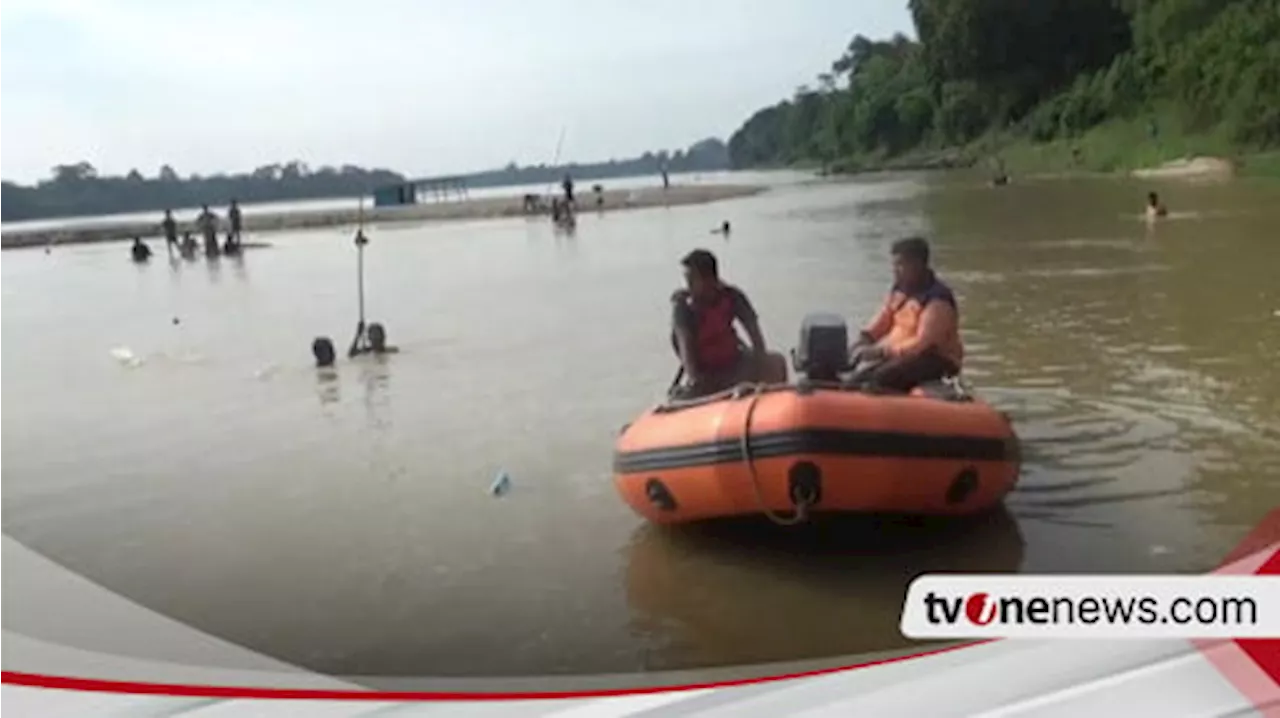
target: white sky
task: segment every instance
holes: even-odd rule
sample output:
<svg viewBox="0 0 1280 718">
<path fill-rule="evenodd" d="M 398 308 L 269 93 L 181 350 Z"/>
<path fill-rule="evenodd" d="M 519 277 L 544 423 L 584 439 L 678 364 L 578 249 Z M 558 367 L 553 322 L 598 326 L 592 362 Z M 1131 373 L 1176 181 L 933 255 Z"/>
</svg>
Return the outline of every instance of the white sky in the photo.
<svg viewBox="0 0 1280 718">
<path fill-rule="evenodd" d="M 121 174 L 135 167 L 150 177 L 166 162 L 181 174 L 237 171 L 296 158 L 314 166 L 345 163 L 385 167 L 420 176 L 551 161 L 562 126 L 567 128 L 561 160 L 589 161 L 682 147 L 708 136 L 728 137 L 753 111 L 784 97 L 828 68 L 856 32 L 877 38 L 912 30 L 904 0 L 229 0 L 4 0 L 0 28 L 2 177 L 27 182 L 46 176 L 54 164 L 88 160 L 104 173 Z"/>
</svg>

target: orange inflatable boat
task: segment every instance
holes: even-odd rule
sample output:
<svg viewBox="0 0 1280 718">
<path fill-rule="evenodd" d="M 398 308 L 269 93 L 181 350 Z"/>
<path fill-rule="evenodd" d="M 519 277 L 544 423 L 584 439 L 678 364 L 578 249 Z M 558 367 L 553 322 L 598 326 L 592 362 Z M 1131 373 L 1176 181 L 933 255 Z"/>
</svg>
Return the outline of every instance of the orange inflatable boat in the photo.
<svg viewBox="0 0 1280 718">
<path fill-rule="evenodd" d="M 807 317 L 796 367 L 808 375 L 795 383 L 747 386 L 703 399 L 657 406 L 624 428 L 614 448 L 615 485 L 624 500 L 639 514 L 654 523 L 677 523 L 761 513 L 780 524 L 798 523 L 816 512 L 852 512 L 936 515 L 975 513 L 996 507 L 1017 482 L 1019 467 L 1018 441 L 1008 417 L 949 382 L 923 387 L 908 395 L 874 395 L 852 387 L 836 378 L 848 359 L 843 321 L 824 314 Z"/>
</svg>

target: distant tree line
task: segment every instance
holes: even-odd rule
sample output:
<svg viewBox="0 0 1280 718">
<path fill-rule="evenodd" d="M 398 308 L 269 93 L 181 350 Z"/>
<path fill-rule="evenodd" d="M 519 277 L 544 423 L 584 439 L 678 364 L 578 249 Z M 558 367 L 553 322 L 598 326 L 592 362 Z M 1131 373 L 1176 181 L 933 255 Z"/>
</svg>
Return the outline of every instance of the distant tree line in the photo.
<svg viewBox="0 0 1280 718">
<path fill-rule="evenodd" d="M 7 221 L 146 211 L 204 205 L 223 205 L 233 198 L 245 203 L 358 196 L 372 191 L 376 187 L 407 181 L 403 175 L 386 169 L 366 169 L 350 165 L 312 169 L 300 161 L 266 165 L 244 174 L 181 177 L 170 165 L 162 166 L 155 177 L 145 177 L 135 169 L 124 176 L 101 176 L 89 162 L 54 166 L 50 178 L 29 187 L 4 180 L 0 197 L 0 218 Z M 670 172 L 718 170 L 729 167 L 728 147 L 717 138 L 700 141 L 684 151 L 647 153 L 637 158 L 579 165 L 519 167 L 513 163 L 504 168 L 466 175 L 469 186 L 479 187 L 559 181 L 566 172 L 578 179 L 597 179 L 659 172 L 665 166 Z"/>
<path fill-rule="evenodd" d="M 553 166 L 541 165 L 521 167 L 514 162 L 501 169 L 471 174 L 464 177 L 470 187 L 487 187 L 560 182 L 567 173 L 576 181 L 628 177 L 659 173 L 665 168 L 669 173 L 714 171 L 728 169 L 730 162 L 727 145 L 720 139 L 710 138 L 695 143 L 686 150 L 647 152 L 636 158 L 585 164 L 572 163 Z"/>
<path fill-rule="evenodd" d="M 0 210 L 4 221 L 144 211 L 197 206 L 202 204 L 221 205 L 234 198 L 242 202 L 264 202 L 359 195 L 372 186 L 401 181 L 403 176 L 388 170 L 369 170 L 349 165 L 338 168 L 326 167 L 313 171 L 303 162 L 265 165 L 245 174 L 180 177 L 169 165 L 162 166 L 156 176 L 149 178 L 134 170 L 124 176 L 101 176 L 91 164 L 84 162 L 53 167 L 51 178 L 28 187 L 7 181 L 3 182 Z"/>
<path fill-rule="evenodd" d="M 847 158 L 897 156 L 912 150 L 962 146 L 989 132 L 1003 132 L 1037 141 L 1074 137 L 1110 119 L 1136 116 L 1157 106 L 1176 112 L 1182 125 L 1193 130 L 1224 133 L 1235 145 L 1260 147 L 1280 143 L 1280 1 L 1265 0 L 909 0 L 918 42 L 899 34 L 882 42 L 858 35 L 813 87 L 800 87 L 790 99 L 756 112 L 730 139 L 729 150 L 734 167 L 814 162 L 837 165 Z"/>
</svg>

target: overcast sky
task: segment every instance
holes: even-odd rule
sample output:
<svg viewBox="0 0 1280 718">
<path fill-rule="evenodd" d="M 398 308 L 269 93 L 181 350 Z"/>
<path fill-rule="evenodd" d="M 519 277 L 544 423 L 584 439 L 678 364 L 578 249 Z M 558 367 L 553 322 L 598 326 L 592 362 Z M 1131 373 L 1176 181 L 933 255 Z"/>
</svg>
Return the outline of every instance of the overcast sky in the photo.
<svg viewBox="0 0 1280 718">
<path fill-rule="evenodd" d="M 562 127 L 567 128 L 561 159 L 587 161 L 682 147 L 707 136 L 727 137 L 755 110 L 780 99 L 828 68 L 856 32 L 877 38 L 912 29 L 904 0 L 227 0 L 4 0 L 0 37 L 2 177 L 25 182 L 44 177 L 52 165 L 87 159 L 105 173 L 121 174 L 135 167 L 150 177 L 166 162 L 183 174 L 239 171 L 296 157 L 314 166 L 343 163 L 387 167 L 418 177 L 520 163 L 550 162 Z"/>
</svg>

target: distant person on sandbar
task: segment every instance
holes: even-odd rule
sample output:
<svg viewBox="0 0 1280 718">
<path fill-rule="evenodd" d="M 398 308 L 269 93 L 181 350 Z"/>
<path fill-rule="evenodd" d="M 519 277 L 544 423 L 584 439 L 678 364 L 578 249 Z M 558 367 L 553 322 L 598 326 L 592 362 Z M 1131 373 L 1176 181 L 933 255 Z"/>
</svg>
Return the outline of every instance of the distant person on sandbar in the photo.
<svg viewBox="0 0 1280 718">
<path fill-rule="evenodd" d="M 197 225 L 203 235 L 206 254 L 209 256 L 216 256 L 219 252 L 219 247 L 217 239 L 217 228 L 218 220 L 217 215 L 210 211 L 207 205 L 202 205 L 202 210 L 197 219 Z"/>
<path fill-rule="evenodd" d="M 232 198 L 228 210 L 228 217 L 230 225 L 230 238 L 234 238 L 234 244 L 238 246 L 241 242 L 242 226 L 242 215 L 237 200 Z"/>
<path fill-rule="evenodd" d="M 661 168 L 661 174 L 663 186 L 664 191 L 669 189 L 670 185 L 668 170 L 667 166 L 664 164 Z"/>
<path fill-rule="evenodd" d="M 1160 218 L 1167 217 L 1168 211 L 1156 192 L 1149 192 L 1145 211 L 1146 213 L 1146 218 L 1150 221 Z"/>
<path fill-rule="evenodd" d="M 399 352 L 399 347 L 386 345 L 386 333 L 384 327 L 379 323 L 373 323 L 369 324 L 366 332 L 363 322 L 358 325 L 356 335 L 349 350 L 348 355 L 352 357 L 362 354 L 370 354 L 381 355 Z"/>
<path fill-rule="evenodd" d="M 166 240 L 166 248 L 171 256 L 178 242 L 178 235 L 176 222 L 173 217 L 170 209 L 166 209 L 161 225 L 162 230 Z"/>
<path fill-rule="evenodd" d="M 568 205 L 573 205 L 575 201 L 573 193 L 574 185 L 573 181 L 570 175 L 566 173 L 562 182 L 562 186 L 564 193 L 565 203 Z"/>
<path fill-rule="evenodd" d="M 593 190 L 595 197 L 595 202 L 597 210 L 602 210 L 604 205 L 603 186 L 600 184 L 593 185 Z"/>
<path fill-rule="evenodd" d="M 134 262 L 145 262 L 149 260 L 152 254 L 151 249 L 142 241 L 140 237 L 134 237 L 131 249 L 131 255 Z"/>
<path fill-rule="evenodd" d="M 198 247 L 197 243 L 191 232 L 185 232 L 180 247 L 180 252 L 184 258 L 190 259 L 194 258 Z"/>
</svg>

